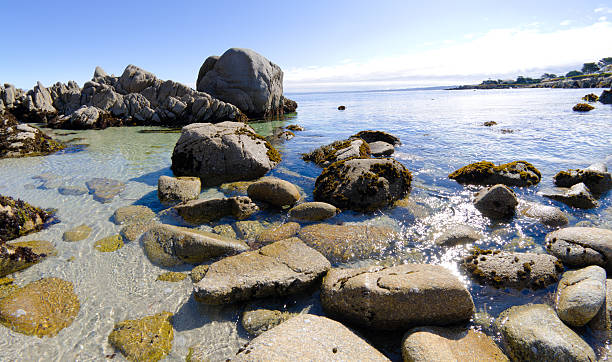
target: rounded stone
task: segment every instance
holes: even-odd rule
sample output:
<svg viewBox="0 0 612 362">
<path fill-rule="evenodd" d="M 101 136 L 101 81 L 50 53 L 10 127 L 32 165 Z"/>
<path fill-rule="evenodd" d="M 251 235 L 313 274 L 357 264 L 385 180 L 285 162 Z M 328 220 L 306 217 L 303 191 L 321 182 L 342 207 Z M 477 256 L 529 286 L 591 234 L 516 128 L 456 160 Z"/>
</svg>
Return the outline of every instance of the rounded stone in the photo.
<svg viewBox="0 0 612 362">
<path fill-rule="evenodd" d="M 483 215 L 493 219 L 503 219 L 511 217 L 514 215 L 516 206 L 518 205 L 518 201 L 513 191 L 506 186 L 501 184 L 496 185 L 482 190 L 477 193 L 474 198 L 474 205 Z"/>
<path fill-rule="evenodd" d="M 560 319 L 570 326 L 579 327 L 583 326 L 589 322 L 598 313 L 605 301 L 606 293 L 606 271 L 602 268 L 598 266 L 589 266 L 579 270 L 565 272 L 557 288 L 555 303 L 555 308 Z"/>
<path fill-rule="evenodd" d="M 67 242 L 74 242 L 83 240 L 87 238 L 92 233 L 93 229 L 87 225 L 83 224 L 66 231 L 63 235 L 63 240 Z"/>
<path fill-rule="evenodd" d="M 321 221 L 335 216 L 339 211 L 335 206 L 324 202 L 306 202 L 295 206 L 289 210 L 289 216 L 294 219 L 304 221 Z"/>
<path fill-rule="evenodd" d="M 113 219 L 114 223 L 119 225 L 124 224 L 142 223 L 146 223 L 150 221 L 155 217 L 155 213 L 151 209 L 146 206 L 142 205 L 128 205 L 130 206 L 121 207 L 116 210 L 113 215 Z"/>
<path fill-rule="evenodd" d="M 124 246 L 123 239 L 121 235 L 114 235 L 96 241 L 94 244 L 95 249 L 101 252 L 113 252 L 123 247 Z"/>
<path fill-rule="evenodd" d="M 247 190 L 248 194 L 252 199 L 262 201 L 278 207 L 292 207 L 301 197 L 300 193 L 297 187 L 291 183 L 287 181 L 272 177 L 264 177 L 250 185 Z"/>
</svg>

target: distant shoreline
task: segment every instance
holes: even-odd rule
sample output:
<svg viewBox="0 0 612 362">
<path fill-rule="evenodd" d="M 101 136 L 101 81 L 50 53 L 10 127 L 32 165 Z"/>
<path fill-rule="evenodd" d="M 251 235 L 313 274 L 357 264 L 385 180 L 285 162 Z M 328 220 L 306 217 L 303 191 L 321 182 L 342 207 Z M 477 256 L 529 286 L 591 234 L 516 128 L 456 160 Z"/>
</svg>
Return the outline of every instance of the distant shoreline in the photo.
<svg viewBox="0 0 612 362">
<path fill-rule="evenodd" d="M 612 88 L 612 73 L 604 73 L 602 74 L 598 74 L 580 75 L 572 77 L 566 77 L 541 80 L 536 83 L 524 83 L 496 81 L 488 80 L 476 85 L 464 85 L 452 88 L 447 88 L 447 90 L 459 90 L 482 89 L 503 89 L 526 88 Z"/>
</svg>

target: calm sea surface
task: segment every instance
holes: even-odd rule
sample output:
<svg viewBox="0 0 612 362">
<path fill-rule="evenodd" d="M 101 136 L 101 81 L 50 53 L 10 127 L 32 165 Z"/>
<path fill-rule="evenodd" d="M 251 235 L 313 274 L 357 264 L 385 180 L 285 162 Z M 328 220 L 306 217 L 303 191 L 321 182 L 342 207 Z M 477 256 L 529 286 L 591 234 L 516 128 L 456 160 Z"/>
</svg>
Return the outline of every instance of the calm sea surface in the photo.
<svg viewBox="0 0 612 362">
<path fill-rule="evenodd" d="M 478 213 L 470 202 L 476 188 L 464 187 L 446 177 L 450 172 L 469 163 L 484 160 L 501 163 L 524 159 L 532 163 L 542 172 L 542 182 L 536 186 L 515 190 L 521 199 L 558 206 L 570 215 L 570 224 L 612 228 L 612 204 L 610 193 L 602 198 L 598 208 L 586 211 L 576 210 L 541 197 L 538 192 L 553 187 L 552 176 L 560 170 L 585 167 L 595 162 L 605 162 L 612 168 L 612 105 L 596 104 L 596 109 L 586 114 L 573 112 L 572 107 L 585 94 L 602 90 L 576 89 L 522 89 L 479 91 L 418 91 L 288 94 L 299 103 L 298 114 L 285 120 L 252 124 L 256 131 L 267 137 L 277 127 L 298 123 L 307 129 L 278 147 L 283 155 L 283 162 L 270 173 L 301 186 L 311 202 L 314 182 L 322 169 L 301 160 L 300 154 L 367 129 L 383 130 L 399 136 L 402 142 L 393 156 L 413 172 L 412 207 L 389 209 L 366 215 L 347 211 L 328 222 L 349 222 L 391 226 L 401 233 L 401 238 L 381 252 L 377 258 L 442 264 L 458 274 L 457 259 L 468 251 L 465 247 L 443 248 L 434 245 L 431 240 L 446 225 L 460 223 L 473 226 L 486 235 L 477 246 L 522 251 L 543 252 L 544 236 L 550 229 L 529 218 L 517 217 L 509 223 L 493 224 Z M 58 224 L 20 240 L 48 240 L 55 243 L 60 254 L 14 275 L 20 285 L 42 278 L 54 276 L 73 282 L 81 304 L 81 310 L 73 324 L 52 338 L 29 337 L 0 327 L 0 360 L 101 360 L 115 352 L 106 340 L 115 322 L 167 311 L 174 312 L 175 339 L 168 360 L 184 360 L 191 345 L 209 344 L 215 358 L 224 358 L 250 339 L 238 322 L 244 306 L 208 307 L 199 305 L 191 296 L 191 280 L 174 283 L 156 281 L 157 275 L 168 270 L 149 263 L 139 242 L 129 243 L 114 253 L 99 253 L 92 244 L 100 238 L 118 233 L 120 228 L 109 220 L 118 207 L 134 204 L 147 205 L 157 212 L 165 209 L 156 198 L 157 180 L 160 175 L 170 175 L 171 153 L 179 134 L 140 133 L 146 126 L 89 131 L 54 131 L 56 137 L 75 145 L 67 151 L 44 157 L 0 160 L 0 194 L 20 198 L 37 206 L 57 209 Z M 495 317 L 510 305 L 551 302 L 556 285 L 540 291 L 499 290 L 480 286 L 461 276 L 473 295 L 480 318 Z M 107 177 L 127 182 L 126 191 L 105 205 L 93 200 L 91 195 L 65 196 L 58 193 L 57 185 L 81 185 L 95 177 Z M 322 314 L 317 295 L 287 299 L 289 310 Z M 94 232 L 88 239 L 73 243 L 62 242 L 62 232 L 84 223 L 93 227 Z M 577 331 L 603 356 L 610 350 L 609 342 L 599 340 L 586 329 Z M 398 358 L 399 340 L 393 343 L 373 342 L 391 357 Z M 204 189 L 200 198 L 213 198 L 225 196 L 218 188 Z M 285 215 L 264 214 L 257 217 L 268 221 L 284 221 Z M 58 176 L 46 185 L 33 177 L 47 173 Z M 162 222 L 179 223 L 176 219 L 163 216 Z M 484 121 L 496 121 L 497 126 L 483 127 Z M 375 260 L 362 260 L 353 265 L 367 265 Z M 178 267 L 169 270 L 188 271 L 191 267 Z M 346 105 L 346 111 L 337 111 L 337 105 Z"/>
</svg>

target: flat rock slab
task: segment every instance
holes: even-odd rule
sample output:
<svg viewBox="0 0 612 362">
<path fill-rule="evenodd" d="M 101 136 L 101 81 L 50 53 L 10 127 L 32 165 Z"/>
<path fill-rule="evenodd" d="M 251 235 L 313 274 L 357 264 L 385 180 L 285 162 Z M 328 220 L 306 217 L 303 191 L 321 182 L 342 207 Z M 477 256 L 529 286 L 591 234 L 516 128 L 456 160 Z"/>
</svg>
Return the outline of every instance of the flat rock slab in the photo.
<svg viewBox="0 0 612 362">
<path fill-rule="evenodd" d="M 417 327 L 407 332 L 402 343 L 402 354 L 404 361 L 422 362 L 439 361 L 510 361 L 490 337 L 481 332 L 470 329 L 456 328 L 432 327 Z"/>
<path fill-rule="evenodd" d="M 172 314 L 168 312 L 164 312 L 152 316 L 148 316 L 137 320 L 126 320 L 115 324 L 113 329 L 108 338 L 109 343 L 119 350 L 128 360 L 135 361 L 159 361 L 169 353 L 172 347 L 173 337 L 173 328 L 171 322 Z"/>
<path fill-rule="evenodd" d="M 297 236 L 309 246 L 319 251 L 329 259 L 334 262 L 345 262 L 359 259 L 363 259 L 380 254 L 389 247 L 390 243 L 398 234 L 390 227 L 359 225 L 348 225 L 314 224 L 302 228 Z"/>
<path fill-rule="evenodd" d="M 579 327 L 583 326 L 589 322 L 599 311 L 605 303 L 606 295 L 606 271 L 602 268 L 598 266 L 589 266 L 579 270 L 565 272 L 557 288 L 555 303 L 555 308 L 560 319 L 570 326 Z"/>
<path fill-rule="evenodd" d="M 293 207 L 289 211 L 289 216 L 294 219 L 302 221 L 320 221 L 325 220 L 332 217 L 336 215 L 339 211 L 336 207 L 330 204 L 323 202 L 305 202 Z"/>
<path fill-rule="evenodd" d="M 331 269 L 324 278 L 321 293 L 322 304 L 326 312 L 339 318 L 370 328 L 382 330 L 397 330 L 419 325 L 447 325 L 468 321 L 474 313 L 474 305 L 471 295 L 460 280 L 443 267 L 429 264 L 405 264 L 392 267 L 372 267 L 349 269 Z"/>
<path fill-rule="evenodd" d="M 41 337 L 46 336 L 51 337 L 56 335 L 61 330 L 71 325 L 80 310 L 80 304 L 72 283 L 58 278 L 44 278 L 17 289 L 0 301 L 0 322 L 6 326 L 20 333 Z"/>
<path fill-rule="evenodd" d="M 113 198 L 125 190 L 126 184 L 123 182 L 117 180 L 105 178 L 95 178 L 91 180 L 86 182 L 86 186 L 93 195 L 94 200 L 104 203 L 110 202 Z"/>
<path fill-rule="evenodd" d="M 247 346 L 234 357 L 231 361 L 389 361 L 385 356 L 348 328 L 337 322 L 321 316 L 303 314 L 290 319 L 285 322 L 253 339 Z"/>
<path fill-rule="evenodd" d="M 461 266 L 470 276 L 478 281 L 478 282 L 500 288 L 505 287 L 509 287 L 519 289 L 529 288 L 534 289 L 540 289 L 545 287 L 558 281 L 561 273 L 563 270 L 563 266 L 556 257 L 546 254 L 526 253 L 485 250 L 475 248 L 470 255 L 464 258 Z"/>
<path fill-rule="evenodd" d="M 589 362 L 596 361 L 595 353 L 592 348 L 571 329 L 564 324 L 550 306 L 541 304 L 527 304 L 529 305 L 514 306 L 502 312 L 496 320 L 496 325 L 501 334 L 507 353 L 512 360 L 523 361 L 580 361 Z"/>
<path fill-rule="evenodd" d="M 603 267 L 609 271 L 612 271 L 612 230 L 592 227 L 568 227 L 551 232 L 546 235 L 546 245 L 547 251 L 562 260 L 564 264 L 575 267 L 582 267 L 590 265 L 598 265 Z"/>
<path fill-rule="evenodd" d="M 325 257 L 296 238 L 292 238 L 267 245 L 260 249 L 225 258 L 210 265 L 203 279 L 196 283 L 194 289 L 194 295 L 197 300 L 206 304 L 225 304 L 267 297 L 279 297 L 299 293 L 317 283 L 325 272 L 330 268 L 330 263 Z"/>
<path fill-rule="evenodd" d="M 238 240 L 226 238 L 216 234 L 198 230 L 163 224 L 160 224 L 152 227 L 142 235 L 141 239 L 146 253 L 150 260 L 154 263 L 166 266 L 174 266 L 186 263 L 197 264 L 209 259 L 229 254 L 242 252 L 248 250 L 248 246 L 243 242 Z"/>
</svg>

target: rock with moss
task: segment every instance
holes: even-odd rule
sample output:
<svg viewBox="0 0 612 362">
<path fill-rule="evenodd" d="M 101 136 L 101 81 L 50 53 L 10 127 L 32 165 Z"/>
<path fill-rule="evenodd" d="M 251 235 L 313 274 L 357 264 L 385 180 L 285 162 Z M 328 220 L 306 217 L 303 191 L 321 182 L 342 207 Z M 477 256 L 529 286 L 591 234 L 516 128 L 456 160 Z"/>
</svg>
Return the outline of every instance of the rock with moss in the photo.
<svg viewBox="0 0 612 362">
<path fill-rule="evenodd" d="M 164 358 L 171 350 L 174 337 L 172 323 L 172 314 L 168 312 L 163 312 L 158 314 L 135 320 L 127 320 L 116 323 L 108 338 L 109 343 L 123 354 L 129 361 L 158 361 Z"/>
<path fill-rule="evenodd" d="M 249 249 L 247 245 L 243 242 L 238 240 L 226 238 L 216 234 L 194 229 L 186 228 L 163 224 L 159 224 L 151 228 L 145 233 L 141 237 L 145 251 L 149 259 L 154 263 L 164 266 L 174 266 L 186 263 L 196 264 L 210 259 L 228 254 L 239 253 Z"/>
<path fill-rule="evenodd" d="M 293 219 L 303 221 L 320 221 L 328 219 L 335 216 L 340 210 L 333 205 L 323 202 L 306 202 L 295 206 L 289 210 L 289 216 Z"/>
<path fill-rule="evenodd" d="M 345 262 L 364 259 L 382 254 L 399 235 L 390 227 L 378 226 L 357 225 L 345 224 L 341 225 L 321 224 L 314 224 L 303 227 L 298 233 L 298 237 L 311 247 L 319 251 L 329 259 L 334 262 Z"/>
<path fill-rule="evenodd" d="M 234 229 L 239 239 L 252 241 L 256 239 L 258 235 L 265 231 L 267 228 L 272 226 L 273 224 L 264 221 L 254 220 L 248 220 L 244 221 L 239 221 L 234 224 Z"/>
<path fill-rule="evenodd" d="M 0 277 L 25 269 L 39 262 L 46 257 L 57 255 L 57 251 L 54 245 L 48 241 L 26 241 L 10 243 L 5 243 L 0 240 Z"/>
<path fill-rule="evenodd" d="M 277 207 L 290 207 L 300 200 L 301 196 L 298 188 L 293 184 L 287 181 L 273 177 L 263 177 L 249 186 L 247 192 L 250 197 L 255 200 L 262 201 Z"/>
<path fill-rule="evenodd" d="M 172 205 L 178 203 L 196 200 L 199 196 L 201 189 L 201 180 L 197 177 L 179 177 L 161 176 L 158 180 L 158 197 L 161 203 L 165 205 Z"/>
<path fill-rule="evenodd" d="M 204 186 L 213 186 L 228 182 L 255 179 L 262 176 L 277 165 L 282 160 L 279 152 L 262 137 L 257 134 L 251 127 L 240 122 L 223 122 L 218 124 L 202 123 L 196 123 L 185 126 L 182 130 L 181 135 L 174 148 L 171 167 L 175 175 L 200 177 Z"/>
<path fill-rule="evenodd" d="M 553 178 L 554 185 L 561 187 L 571 187 L 580 183 L 584 183 L 590 191 L 598 196 L 608 191 L 612 186 L 612 177 L 605 166 L 592 165 L 593 167 L 582 169 L 573 169 L 558 172 Z"/>
<path fill-rule="evenodd" d="M 0 300 L 4 298 L 19 288 L 14 282 L 16 281 L 12 278 L 6 277 L 1 277 L 0 280 Z"/>
<path fill-rule="evenodd" d="M 602 268 L 598 266 L 590 266 L 585 268 L 573 271 L 568 271 L 564 274 L 557 287 L 555 299 L 555 309 L 560 319 L 570 326 L 577 327 L 581 327 L 587 324 L 599 311 L 605 303 L 606 293 L 606 271 Z"/>
<path fill-rule="evenodd" d="M 595 107 L 587 103 L 577 103 L 573 108 L 572 107 L 573 111 L 582 112 L 587 112 L 593 110 Z"/>
<path fill-rule="evenodd" d="M 235 356 L 231 361 L 262 361 L 266 360 L 287 361 L 390 361 L 385 356 L 354 332 L 340 323 L 325 317 L 303 314 L 290 319 L 276 327 L 256 337 Z"/>
<path fill-rule="evenodd" d="M 465 184 L 488 185 L 503 184 L 507 186 L 530 186 L 539 183 L 541 179 L 541 172 L 528 162 L 524 161 L 515 161 L 510 163 L 502 164 L 497 166 L 490 162 L 486 161 L 481 161 L 463 167 L 450 174 L 449 178 L 453 179 L 460 183 Z"/>
<path fill-rule="evenodd" d="M 0 195 L 0 240 L 10 240 L 35 232 L 40 231 L 44 226 L 47 221 L 51 219 L 52 213 L 38 208 L 18 199 L 16 200 L 10 197 Z"/>
<path fill-rule="evenodd" d="M 444 267 L 427 264 L 405 264 L 391 267 L 376 266 L 363 268 L 331 269 L 324 278 L 321 289 L 321 302 L 326 313 L 342 320 L 368 328 L 380 330 L 404 330 L 409 326 L 454 324 L 469 321 L 474 312 L 474 304 L 470 293 L 459 279 Z"/>
<path fill-rule="evenodd" d="M 561 260 L 566 265 L 573 267 L 585 267 L 591 265 L 598 265 L 603 267 L 609 271 L 612 271 L 612 230 L 593 227 L 568 227 L 548 233 L 545 239 L 547 251 Z"/>
<path fill-rule="evenodd" d="M 241 324 L 246 331 L 253 336 L 257 336 L 277 326 L 288 319 L 293 317 L 297 314 L 284 311 L 261 308 L 259 309 L 250 309 L 243 312 L 241 320 Z"/>
<path fill-rule="evenodd" d="M 187 274 L 179 272 L 175 272 L 169 271 L 171 272 L 166 272 L 161 274 L 157 276 L 156 280 L 158 281 L 173 282 L 178 282 L 183 280 L 187 278 Z"/>
<path fill-rule="evenodd" d="M 66 148 L 64 144 L 53 139 L 37 128 L 26 124 L 20 124 L 14 116 L 8 112 L 2 113 L 0 110 L 0 158 L 38 156 L 51 154 Z"/>
<path fill-rule="evenodd" d="M 304 161 L 312 162 L 322 167 L 326 167 L 335 162 L 355 158 L 369 158 L 371 153 L 368 143 L 361 139 L 355 138 L 346 140 L 336 141 L 328 145 L 322 146 L 309 153 L 303 154 L 302 157 Z"/>
<path fill-rule="evenodd" d="M 506 352 L 511 359 L 517 361 L 581 361 L 588 362 L 595 361 L 596 357 L 592 348 L 577 334 L 564 324 L 550 306 L 542 304 L 528 304 L 509 308 L 500 314 L 496 320 L 496 325 L 501 335 Z"/>
<path fill-rule="evenodd" d="M 491 338 L 479 331 L 457 327 L 438 327 L 428 326 L 414 328 L 408 331 L 404 337 L 402 344 L 402 354 L 404 361 L 422 362 L 435 361 L 477 361 L 504 362 L 509 360 Z"/>
<path fill-rule="evenodd" d="M 599 100 L 599 96 L 593 93 L 590 93 L 582 97 L 582 101 L 583 100 L 590 102 L 596 102 Z"/>
<path fill-rule="evenodd" d="M 579 183 L 570 187 L 569 189 L 565 188 L 559 188 L 551 192 L 546 192 L 542 193 L 542 196 L 565 203 L 569 206 L 582 209 L 591 209 L 597 207 L 599 204 L 587 186 L 583 183 Z"/>
<path fill-rule="evenodd" d="M 123 247 L 124 246 L 123 239 L 120 234 L 110 236 L 97 240 L 94 244 L 94 248 L 100 252 L 113 252 Z"/>
<path fill-rule="evenodd" d="M 228 224 L 221 224 L 213 227 L 213 232 L 224 237 L 235 239 L 239 238 L 238 237 L 238 236 L 232 225 Z"/>
<path fill-rule="evenodd" d="M 391 159 L 354 159 L 346 161 L 338 161 L 325 168 L 315 182 L 314 195 L 315 200 L 329 203 L 341 209 L 349 209 L 357 211 L 373 211 L 383 207 L 393 205 L 395 201 L 403 198 L 409 193 L 412 177 L 410 172 L 398 161 Z"/>
<path fill-rule="evenodd" d="M 567 225 L 569 221 L 567 214 L 558 208 L 553 206 L 545 205 L 533 202 L 520 201 L 518 207 L 519 213 L 525 216 L 536 219 L 545 225 L 555 227 Z"/>
<path fill-rule="evenodd" d="M 197 301 L 207 304 L 226 304 L 251 300 L 256 298 L 279 297 L 300 293 L 315 285 L 330 267 L 329 261 L 314 249 L 310 248 L 298 239 L 294 238 L 267 245 L 258 250 L 246 252 L 225 258 L 210 265 L 203 278 L 194 287 L 194 295 Z"/>
<path fill-rule="evenodd" d="M 260 209 L 249 197 L 243 196 L 236 196 L 236 197 L 202 200 L 194 200 L 179 204 L 172 208 L 188 223 L 196 225 L 213 222 L 228 216 L 240 220 L 248 218 Z"/>
<path fill-rule="evenodd" d="M 58 278 L 43 278 L 15 290 L 0 301 L 0 323 L 17 332 L 40 337 L 53 337 L 63 329 L 71 325 L 80 310 L 80 304 L 72 283 Z"/>
<path fill-rule="evenodd" d="M 521 290 L 525 288 L 536 289 L 540 289 L 557 282 L 564 268 L 562 263 L 554 256 L 546 254 L 508 252 L 497 250 L 486 250 L 474 248 L 469 255 L 463 258 L 461 266 L 470 276 L 480 283 L 493 286 L 499 288 L 513 288 Z"/>
<path fill-rule="evenodd" d="M 285 128 L 291 131 L 297 132 L 300 131 L 304 131 L 305 129 L 304 127 L 299 125 L 293 124 L 286 126 Z"/>
<path fill-rule="evenodd" d="M 126 186 L 124 182 L 112 179 L 106 178 L 95 178 L 85 183 L 90 192 L 93 196 L 94 200 L 98 201 L 102 203 L 107 203 L 111 201 L 114 197 L 118 195 L 125 190 Z"/>
<path fill-rule="evenodd" d="M 483 215 L 495 220 L 506 219 L 511 218 L 515 213 L 516 206 L 518 205 L 518 200 L 514 192 L 506 186 L 501 184 L 497 184 L 489 188 L 485 188 L 474 195 L 474 205 Z"/>
</svg>

